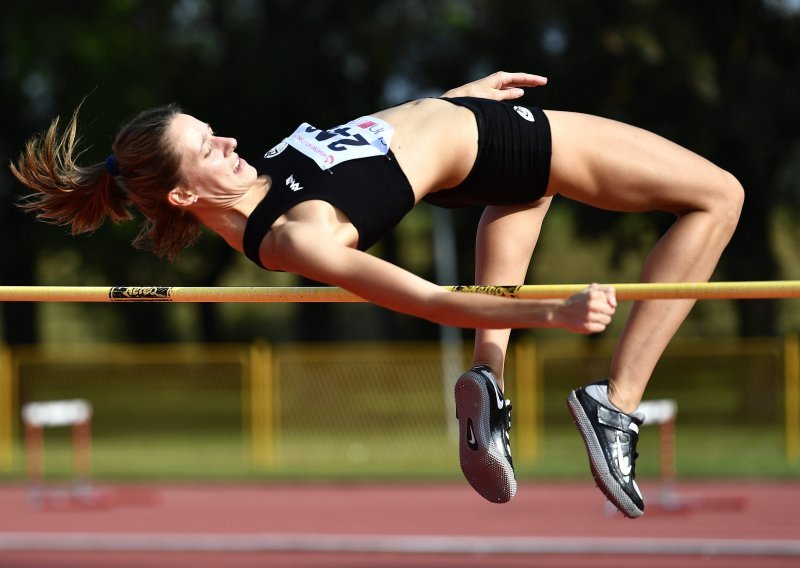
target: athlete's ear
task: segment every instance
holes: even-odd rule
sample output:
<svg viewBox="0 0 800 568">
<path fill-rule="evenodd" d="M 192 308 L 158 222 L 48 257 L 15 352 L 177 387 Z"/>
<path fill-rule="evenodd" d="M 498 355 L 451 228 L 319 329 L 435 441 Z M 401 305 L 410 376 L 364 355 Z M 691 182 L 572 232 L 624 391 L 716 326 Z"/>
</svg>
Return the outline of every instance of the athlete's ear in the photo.
<svg viewBox="0 0 800 568">
<path fill-rule="evenodd" d="M 177 186 L 168 192 L 167 199 L 172 205 L 180 207 L 186 207 L 198 202 L 199 196 L 193 192 L 181 186 Z"/>
</svg>

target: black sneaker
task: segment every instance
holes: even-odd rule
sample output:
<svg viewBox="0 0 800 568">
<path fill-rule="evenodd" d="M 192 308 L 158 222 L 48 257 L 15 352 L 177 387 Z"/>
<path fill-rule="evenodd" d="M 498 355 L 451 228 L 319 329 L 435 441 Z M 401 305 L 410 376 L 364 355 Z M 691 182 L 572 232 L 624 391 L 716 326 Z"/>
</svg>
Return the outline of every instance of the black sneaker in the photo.
<svg viewBox="0 0 800 568">
<path fill-rule="evenodd" d="M 566 403 L 586 446 L 593 477 L 599 488 L 612 503 L 627 517 L 636 518 L 642 515 L 644 511 L 643 497 L 635 481 L 635 461 L 638 456 L 636 449 L 639 427 L 643 422 L 643 418 L 637 414 L 629 415 L 600 403 L 589 395 L 583 387 L 571 392 Z"/>
<path fill-rule="evenodd" d="M 517 485 L 514 474 L 508 432 L 511 425 L 510 417 L 511 405 L 504 397 L 490 368 L 480 365 L 466 371 L 457 381 L 455 387 L 456 416 L 459 421 L 459 455 L 462 472 L 472 487 L 487 500 L 494 503 L 506 503 L 515 495 Z"/>
</svg>

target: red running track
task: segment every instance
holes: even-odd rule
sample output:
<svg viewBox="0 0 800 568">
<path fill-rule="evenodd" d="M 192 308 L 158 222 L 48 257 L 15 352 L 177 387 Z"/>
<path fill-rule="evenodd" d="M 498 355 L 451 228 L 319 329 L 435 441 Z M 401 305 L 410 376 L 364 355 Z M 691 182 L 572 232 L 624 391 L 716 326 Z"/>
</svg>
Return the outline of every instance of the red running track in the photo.
<svg viewBox="0 0 800 568">
<path fill-rule="evenodd" d="M 157 567 L 162 568 L 221 566 L 228 568 L 294 566 L 298 567 L 479 566 L 589 566 L 601 568 L 633 563 L 644 568 L 703 566 L 766 568 L 800 566 L 800 481 L 781 483 L 679 483 L 677 508 L 674 502 L 661 502 L 658 486 L 642 486 L 649 504 L 645 516 L 634 521 L 606 513 L 602 496 L 590 483 L 522 483 L 515 499 L 505 506 L 486 503 L 465 484 L 249 485 L 183 485 L 107 488 L 94 502 L 84 506 L 55 500 L 39 511 L 29 505 L 23 486 L 0 486 L 0 567 L 31 568 Z"/>
</svg>

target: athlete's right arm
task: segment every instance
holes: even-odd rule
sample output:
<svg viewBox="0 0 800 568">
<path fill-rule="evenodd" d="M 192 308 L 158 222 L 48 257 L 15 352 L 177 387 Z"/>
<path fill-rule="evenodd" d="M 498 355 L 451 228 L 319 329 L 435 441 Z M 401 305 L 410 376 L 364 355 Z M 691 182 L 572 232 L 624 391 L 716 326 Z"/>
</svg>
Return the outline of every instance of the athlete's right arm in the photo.
<svg viewBox="0 0 800 568">
<path fill-rule="evenodd" d="M 363 252 L 338 244 L 326 233 L 311 225 L 296 222 L 292 227 L 284 226 L 274 234 L 267 254 L 270 267 L 295 273 L 329 285 L 341 287 L 369 301 L 386 308 L 444 325 L 468 328 L 560 327 L 577 333 L 592 333 L 602 331 L 610 322 L 616 306 L 613 290 L 595 285 L 566 300 L 531 300 L 511 299 L 476 293 L 451 292 L 388 262 Z"/>
</svg>

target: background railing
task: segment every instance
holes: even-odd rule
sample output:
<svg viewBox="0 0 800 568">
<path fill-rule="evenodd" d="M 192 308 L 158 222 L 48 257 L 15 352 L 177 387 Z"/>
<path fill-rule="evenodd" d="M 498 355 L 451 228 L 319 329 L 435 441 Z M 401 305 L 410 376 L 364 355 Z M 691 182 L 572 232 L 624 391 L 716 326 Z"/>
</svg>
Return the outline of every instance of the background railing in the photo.
<svg viewBox="0 0 800 568">
<path fill-rule="evenodd" d="M 83 398 L 92 404 L 92 470 L 96 479 L 202 479 L 455 477 L 459 476 L 452 385 L 458 376 L 443 376 L 443 369 L 464 368 L 469 362 L 469 347 L 444 353 L 439 343 L 335 343 L 331 344 L 131 345 L 76 345 L 0 348 L 0 478 L 21 478 L 24 467 L 20 407 L 29 402 Z M 677 471 L 679 475 L 792 476 L 800 473 L 800 346 L 795 336 L 785 338 L 675 339 L 658 365 L 647 392 L 647 399 L 668 398 L 677 401 Z M 513 342 L 507 367 L 506 390 L 514 405 L 512 435 L 515 464 L 521 476 L 585 476 L 583 448 L 563 404 L 569 389 L 603 377 L 614 342 L 599 339 L 522 341 Z M 50 477 L 69 476 L 72 450 L 68 429 L 50 428 L 44 434 L 44 468 Z M 641 437 L 640 475 L 657 475 L 660 462 L 656 432 Z"/>
</svg>

